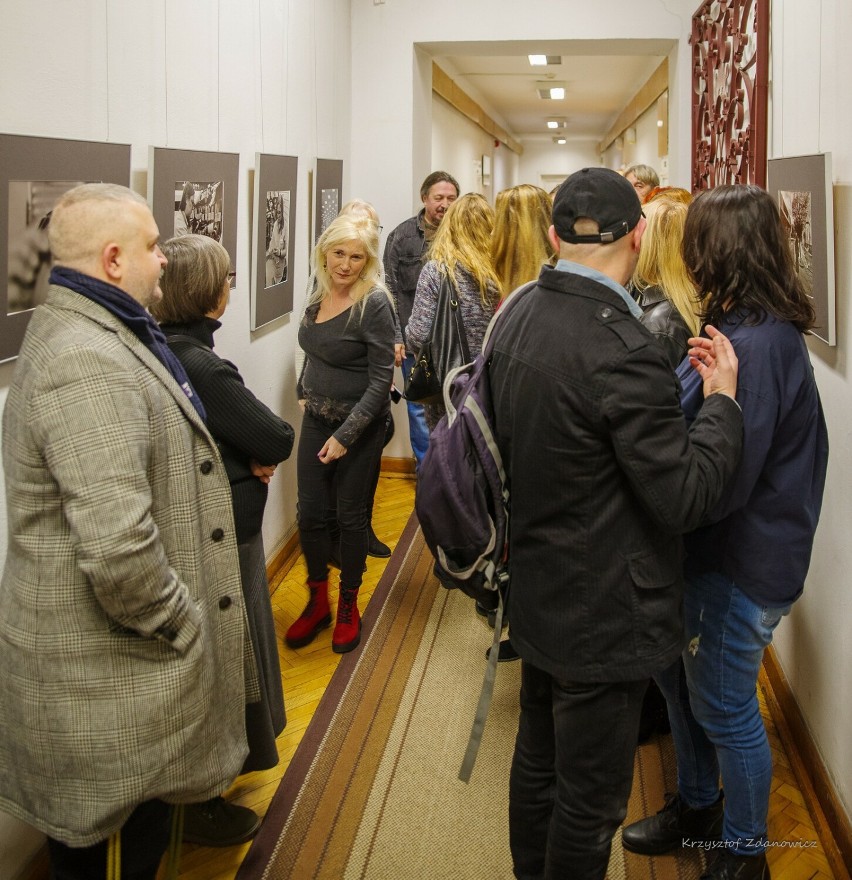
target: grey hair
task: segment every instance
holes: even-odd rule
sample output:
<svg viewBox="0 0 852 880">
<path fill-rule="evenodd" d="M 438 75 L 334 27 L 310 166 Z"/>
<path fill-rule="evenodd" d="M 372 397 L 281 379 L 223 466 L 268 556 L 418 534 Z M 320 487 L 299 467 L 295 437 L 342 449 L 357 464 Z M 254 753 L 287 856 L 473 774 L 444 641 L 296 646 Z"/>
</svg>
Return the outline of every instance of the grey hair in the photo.
<svg viewBox="0 0 852 880">
<path fill-rule="evenodd" d="M 160 323 L 171 324 L 191 323 L 201 319 L 219 305 L 230 269 L 230 258 L 225 248 L 211 237 L 195 234 L 188 234 L 169 239 L 160 247 L 168 261 L 159 283 L 163 294 L 161 301 L 150 305 L 151 312 Z"/>
</svg>

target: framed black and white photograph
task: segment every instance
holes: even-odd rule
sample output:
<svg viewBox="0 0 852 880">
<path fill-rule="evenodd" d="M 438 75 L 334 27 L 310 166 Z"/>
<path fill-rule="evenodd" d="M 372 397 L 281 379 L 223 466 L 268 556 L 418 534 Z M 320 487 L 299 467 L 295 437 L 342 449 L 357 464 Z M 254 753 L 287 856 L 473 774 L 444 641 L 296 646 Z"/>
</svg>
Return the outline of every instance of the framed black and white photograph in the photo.
<svg viewBox="0 0 852 880">
<path fill-rule="evenodd" d="M 4 279 L 4 298 L 0 306 L 0 362 L 16 358 L 33 309 L 46 300 L 51 263 L 47 232 L 51 213 L 58 199 L 68 190 L 82 183 L 107 182 L 130 186 L 130 145 L 0 134 L 0 278 Z"/>
<path fill-rule="evenodd" d="M 314 210 L 314 231 L 313 240 L 314 244 L 337 215 L 342 205 L 343 160 L 321 159 L 317 158 L 313 176 L 314 196 L 313 200 Z"/>
<path fill-rule="evenodd" d="M 205 235 L 214 239 L 224 246 L 230 256 L 232 273 L 236 273 L 239 155 L 235 153 L 228 153 L 152 147 L 149 151 L 148 200 L 163 241 L 175 236 L 192 233 Z M 232 275 L 231 287 L 236 283 Z"/>
<path fill-rule="evenodd" d="M 833 347 L 836 343 L 835 320 L 835 287 L 833 201 L 831 155 L 824 153 L 807 156 L 772 159 L 768 162 L 767 189 L 777 202 L 796 272 L 816 312 L 816 324 L 811 333 Z"/>
<path fill-rule="evenodd" d="M 257 153 L 254 177 L 254 217 L 252 251 L 253 261 L 251 292 L 251 329 L 255 329 L 293 311 L 294 283 L 293 265 L 298 161 L 297 157 Z"/>
</svg>

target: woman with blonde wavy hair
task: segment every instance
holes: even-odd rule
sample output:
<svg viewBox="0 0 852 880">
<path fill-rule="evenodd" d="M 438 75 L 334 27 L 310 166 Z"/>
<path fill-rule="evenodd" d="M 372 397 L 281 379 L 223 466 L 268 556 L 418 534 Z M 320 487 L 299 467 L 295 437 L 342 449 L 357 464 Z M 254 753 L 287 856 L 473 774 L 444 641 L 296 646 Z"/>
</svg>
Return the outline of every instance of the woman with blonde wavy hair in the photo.
<svg viewBox="0 0 852 880">
<path fill-rule="evenodd" d="M 522 284 L 537 278 L 542 266 L 553 256 L 553 249 L 548 238 L 548 230 L 551 224 L 552 200 L 549 194 L 539 187 L 529 184 L 522 184 L 502 191 L 496 197 L 496 216 L 491 248 L 494 269 L 499 278 L 503 299 Z"/>
<path fill-rule="evenodd" d="M 642 241 L 642 247 L 633 278 L 633 286 L 638 303 L 643 311 L 641 321 L 657 338 L 663 346 L 673 369 L 677 367 L 687 352 L 689 338 L 698 335 L 701 325 L 699 300 L 682 255 L 683 234 L 690 197 L 684 190 L 664 190 L 643 206 L 648 225 Z"/>
<path fill-rule="evenodd" d="M 500 283 L 491 260 L 491 239 L 495 220 L 494 210 L 480 194 L 468 193 L 451 204 L 438 228 L 428 254 L 428 260 L 420 274 L 410 318 L 405 333 L 410 350 L 417 352 L 429 336 L 436 310 L 443 277 L 449 278 L 458 296 L 465 333 L 471 358 L 480 352 L 485 331 L 500 301 Z M 442 404 L 424 406 L 428 428 L 432 431 L 445 410 Z"/>
<path fill-rule="evenodd" d="M 297 458 L 298 516 L 301 544 L 307 562 L 309 601 L 301 616 L 289 627 L 285 639 L 291 647 L 305 646 L 331 623 L 328 589 L 328 564 L 332 548 L 325 517 L 328 499 L 336 496 L 341 575 L 332 648 L 337 654 L 353 650 L 360 642 L 360 616 L 357 603 L 368 547 L 368 508 L 373 488 L 374 476 L 384 441 L 394 364 L 394 325 L 392 299 L 382 279 L 377 223 L 338 215 L 321 235 L 313 252 L 309 299 L 298 332 L 298 343 L 307 355 L 297 394 L 305 404 Z"/>
</svg>

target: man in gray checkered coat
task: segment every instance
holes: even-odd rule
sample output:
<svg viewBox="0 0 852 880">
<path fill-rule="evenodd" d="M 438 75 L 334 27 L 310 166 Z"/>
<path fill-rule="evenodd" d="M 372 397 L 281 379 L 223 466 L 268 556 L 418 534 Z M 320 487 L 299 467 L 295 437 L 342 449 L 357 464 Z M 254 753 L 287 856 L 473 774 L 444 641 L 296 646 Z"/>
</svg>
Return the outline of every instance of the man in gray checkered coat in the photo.
<svg viewBox="0 0 852 880">
<path fill-rule="evenodd" d="M 244 708 L 258 693 L 241 592 L 229 486 L 217 448 L 205 427 L 203 407 L 146 308 L 160 297 L 159 276 L 166 261 L 158 247 L 159 231 L 144 200 L 124 187 L 98 183 L 72 189 L 57 203 L 48 230 L 55 263 L 47 302 L 36 309 L 21 348 L 3 418 L 3 457 L 8 515 L 8 548 L 0 595 L 0 807 L 48 834 L 54 878 L 97 878 L 105 875 L 107 839 L 120 832 L 122 877 L 153 878 L 169 837 L 170 804 L 205 800 L 221 793 L 239 772 L 246 755 Z"/>
</svg>

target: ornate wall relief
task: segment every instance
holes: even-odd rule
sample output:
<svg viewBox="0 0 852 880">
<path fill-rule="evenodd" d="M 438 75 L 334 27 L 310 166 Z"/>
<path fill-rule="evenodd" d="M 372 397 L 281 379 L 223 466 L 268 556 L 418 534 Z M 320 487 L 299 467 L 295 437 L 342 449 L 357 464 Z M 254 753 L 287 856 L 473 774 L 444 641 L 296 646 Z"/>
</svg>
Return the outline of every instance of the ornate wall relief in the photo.
<svg viewBox="0 0 852 880">
<path fill-rule="evenodd" d="M 752 183 L 764 186 L 766 181 L 767 92 L 768 86 L 769 0 L 704 0 L 693 16 L 691 38 L 693 66 L 692 129 L 693 164 L 692 187 L 695 191 L 729 183 Z"/>
</svg>

